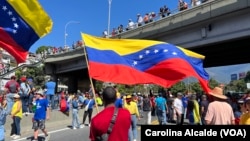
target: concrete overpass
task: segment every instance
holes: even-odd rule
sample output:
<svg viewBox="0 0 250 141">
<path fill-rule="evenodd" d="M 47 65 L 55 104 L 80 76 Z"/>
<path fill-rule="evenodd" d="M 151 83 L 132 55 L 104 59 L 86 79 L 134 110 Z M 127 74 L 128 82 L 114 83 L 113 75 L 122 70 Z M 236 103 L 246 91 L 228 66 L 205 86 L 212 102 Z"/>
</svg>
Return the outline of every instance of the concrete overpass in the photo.
<svg viewBox="0 0 250 141">
<path fill-rule="evenodd" d="M 146 39 L 163 41 L 183 47 L 206 56 L 204 63 L 204 68 L 211 67 L 230 65 L 236 64 L 249 63 L 250 59 L 246 50 L 250 43 L 250 0 L 214 0 L 186 10 L 185 10 L 164 18 L 137 28 L 119 34 L 111 38 L 123 38 Z M 77 86 L 81 88 L 87 87 L 86 86 L 88 79 L 86 63 L 83 48 L 79 48 L 59 55 L 50 55 L 45 61 L 45 69 L 47 74 L 53 75 L 57 78 L 59 76 L 69 76 L 69 83 L 73 83 L 77 85 L 82 84 L 82 86 Z M 77 90 L 76 86 L 72 90 Z"/>
<path fill-rule="evenodd" d="M 229 65 L 245 63 L 249 63 L 250 59 L 247 54 L 245 50 L 249 46 L 250 30 L 250 0 L 214 0 L 178 13 L 168 17 L 161 19 L 157 21 L 132 30 L 118 35 L 114 38 L 126 38 L 145 39 L 149 39 L 163 41 L 177 45 L 188 49 L 204 55 L 206 56 L 204 67 L 212 67 Z"/>
</svg>

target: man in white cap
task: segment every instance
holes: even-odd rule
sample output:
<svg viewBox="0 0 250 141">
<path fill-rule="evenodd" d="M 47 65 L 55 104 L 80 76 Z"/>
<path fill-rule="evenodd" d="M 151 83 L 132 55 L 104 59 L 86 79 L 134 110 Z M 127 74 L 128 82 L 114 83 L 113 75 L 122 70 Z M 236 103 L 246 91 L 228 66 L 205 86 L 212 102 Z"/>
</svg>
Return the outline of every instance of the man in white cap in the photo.
<svg viewBox="0 0 250 141">
<path fill-rule="evenodd" d="M 13 120 L 11 132 L 11 138 L 13 138 L 15 140 L 21 137 L 21 126 L 20 122 L 21 124 L 22 114 L 23 114 L 22 111 L 22 103 L 20 99 L 20 96 L 18 94 L 14 94 L 13 99 L 14 97 L 14 102 L 11 112 L 11 117 Z"/>
<path fill-rule="evenodd" d="M 215 87 L 211 92 L 208 93 L 212 96 L 214 101 L 209 104 L 205 118 L 206 124 L 209 125 L 234 125 L 235 123 L 235 119 L 233 110 L 229 103 L 227 102 L 227 98 L 224 94 L 223 96 L 223 89 L 219 87 Z"/>
<path fill-rule="evenodd" d="M 143 21 L 143 17 L 139 14 L 137 14 L 137 26 L 142 26 Z"/>
<path fill-rule="evenodd" d="M 34 130 L 34 139 L 31 141 L 38 141 L 38 129 L 41 129 L 42 131 L 45 135 L 45 141 L 49 141 L 50 136 L 46 130 L 45 127 L 45 120 L 50 118 L 49 106 L 48 101 L 45 97 L 44 99 L 44 93 L 41 89 L 36 92 L 35 91 L 36 100 L 35 104 L 36 106 L 33 119 L 33 127 L 32 127 Z"/>
</svg>

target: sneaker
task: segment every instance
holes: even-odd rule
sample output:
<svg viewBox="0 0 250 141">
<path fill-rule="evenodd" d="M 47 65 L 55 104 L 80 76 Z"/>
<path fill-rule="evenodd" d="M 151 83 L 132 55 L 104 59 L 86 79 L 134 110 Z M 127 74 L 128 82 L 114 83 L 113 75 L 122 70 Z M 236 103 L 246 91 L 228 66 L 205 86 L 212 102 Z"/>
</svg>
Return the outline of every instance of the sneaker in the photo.
<svg viewBox="0 0 250 141">
<path fill-rule="evenodd" d="M 74 127 L 71 129 L 75 130 L 78 128 Z"/>
<path fill-rule="evenodd" d="M 49 141 L 50 137 L 50 135 L 49 133 L 46 137 L 45 135 L 45 141 Z"/>
<path fill-rule="evenodd" d="M 13 137 L 14 140 L 18 139 L 22 136 L 19 135 L 17 135 Z"/>
<path fill-rule="evenodd" d="M 81 129 L 85 127 L 82 125 L 79 126 L 80 130 Z"/>
<path fill-rule="evenodd" d="M 13 138 L 17 135 L 15 134 L 14 134 L 9 137 Z"/>
</svg>

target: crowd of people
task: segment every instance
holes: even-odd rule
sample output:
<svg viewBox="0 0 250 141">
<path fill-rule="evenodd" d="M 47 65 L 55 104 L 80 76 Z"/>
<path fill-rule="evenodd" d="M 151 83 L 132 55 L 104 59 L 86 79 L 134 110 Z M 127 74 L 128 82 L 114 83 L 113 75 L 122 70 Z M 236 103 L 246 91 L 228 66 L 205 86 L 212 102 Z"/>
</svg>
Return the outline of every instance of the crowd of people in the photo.
<svg viewBox="0 0 250 141">
<path fill-rule="evenodd" d="M 198 6 L 199 5 L 208 1 L 210 0 L 191 0 L 189 4 L 186 0 L 178 0 L 178 5 L 177 9 L 173 10 L 169 10 L 171 9 L 166 5 L 160 7 L 158 12 L 148 12 L 143 15 L 142 16 L 139 12 L 136 16 L 136 20 L 128 19 L 128 22 L 125 28 L 123 24 L 120 24 L 117 28 L 113 28 L 110 35 L 109 36 L 107 30 L 104 30 L 102 34 L 104 38 L 111 37 L 113 37 L 120 33 L 134 29 L 147 24 L 161 19 L 171 15 L 172 14 L 188 9 L 190 7 Z"/>
<path fill-rule="evenodd" d="M 113 132 L 116 132 L 117 136 L 115 134 L 110 134 L 110 138 L 114 140 L 123 140 L 136 141 L 137 137 L 137 128 L 136 130 L 137 121 L 141 119 L 141 118 L 145 118 L 145 124 L 151 125 L 151 116 L 157 116 L 159 125 L 165 125 L 170 122 L 179 125 L 187 124 L 192 125 L 250 125 L 250 120 L 249 116 L 250 112 L 250 90 L 244 96 L 237 100 L 233 98 L 224 95 L 223 88 L 219 87 L 215 87 L 209 94 L 200 95 L 196 94 L 178 92 L 174 97 L 171 93 L 166 94 L 160 93 L 156 96 L 152 94 L 136 95 L 121 95 L 117 89 L 112 87 L 107 87 L 103 92 L 103 100 L 106 108 L 100 113 L 92 119 L 91 126 L 90 139 L 95 141 L 96 137 L 101 137 L 106 133 L 106 129 L 108 129 L 110 119 L 112 119 L 112 114 L 115 113 L 115 109 L 118 108 L 122 113 L 120 116 L 118 111 L 117 119 L 115 123 L 116 125 Z M 119 118 L 122 114 L 124 118 L 125 116 L 128 119 L 121 118 L 120 120 Z M 185 118 L 189 123 L 183 123 Z M 99 119 L 105 115 L 105 118 Z M 128 110 L 127 114 L 124 110 Z M 121 131 L 121 127 L 124 127 Z"/>
<path fill-rule="evenodd" d="M 72 129 L 78 129 L 86 126 L 90 128 L 90 139 L 94 141 L 100 138 L 109 138 L 113 140 L 136 141 L 138 135 L 137 124 L 141 119 L 145 120 L 143 124 L 148 125 L 152 124 L 152 116 L 157 117 L 159 125 L 166 125 L 170 123 L 180 125 L 186 124 L 195 125 L 250 125 L 249 111 L 250 109 L 250 90 L 244 96 L 237 99 L 225 95 L 222 87 L 216 87 L 208 94 L 202 94 L 204 95 L 186 92 L 179 92 L 175 94 L 163 91 L 155 95 L 152 92 L 143 94 L 139 93 L 131 94 L 126 94 L 120 93 L 117 86 L 107 86 L 101 93 L 92 90 L 91 85 L 88 91 L 82 92 L 79 89 L 76 93 L 70 94 L 65 91 L 59 93 L 55 93 L 55 82 L 51 79 L 47 81 L 43 89 L 35 90 L 32 79 L 22 76 L 19 83 L 18 83 L 15 76 L 12 76 L 10 81 L 6 83 L 5 87 L 6 89 L 5 93 L 1 99 L 0 118 L 0 136 L 4 136 L 4 124 L 8 115 L 13 119 L 11 136 L 14 139 L 19 139 L 21 136 L 21 129 L 20 124 L 23 117 L 33 113 L 33 117 L 34 141 L 37 141 L 38 133 L 38 129 L 41 129 L 45 136 L 45 139 L 48 140 L 50 136 L 45 129 L 45 123 L 46 119 L 50 118 L 50 111 L 57 110 L 62 111 L 62 100 L 66 101 L 67 108 L 65 109 L 72 111 Z M 96 106 L 103 110 L 93 117 L 93 111 Z M 79 110 L 85 110 L 81 122 L 79 118 Z M 88 123 L 85 122 L 88 117 Z"/>
<path fill-rule="evenodd" d="M 245 95 L 239 99 L 235 99 L 224 95 L 223 88 L 219 87 L 216 87 L 208 94 L 203 95 L 179 92 L 175 94 L 167 93 L 160 93 L 157 95 L 150 94 L 138 95 L 121 95 L 116 87 L 106 87 L 102 94 L 104 103 L 105 109 L 94 117 L 91 122 L 90 135 L 90 139 L 94 141 L 98 137 L 107 137 L 107 129 L 109 129 L 109 121 L 114 119 L 112 115 L 116 113 L 115 109 L 119 108 L 116 121 L 114 123 L 112 132 L 108 133 L 111 140 L 137 141 L 137 131 L 136 127 L 137 123 L 141 118 L 145 118 L 145 124 L 150 125 L 152 116 L 157 116 L 159 125 L 165 125 L 170 122 L 179 125 L 187 124 L 192 125 L 250 125 L 250 120 L 249 116 L 250 112 L 250 91 Z M 183 123 L 185 118 L 189 123 Z"/>
<path fill-rule="evenodd" d="M 21 124 L 22 118 L 32 115 L 32 129 L 34 129 L 34 134 L 33 141 L 38 141 L 38 129 L 41 129 L 44 134 L 45 141 L 49 140 L 50 136 L 45 128 L 45 121 L 50 118 L 50 112 L 55 111 L 60 111 L 66 113 L 62 108 L 63 104 L 62 103 L 63 100 L 66 100 L 67 104 L 67 117 L 70 109 L 72 112 L 72 129 L 84 128 L 85 122 L 88 116 L 89 121 L 87 125 L 89 127 L 91 122 L 92 116 L 93 108 L 97 102 L 97 106 L 103 106 L 102 99 L 97 95 L 95 101 L 93 98 L 93 94 L 91 89 L 87 92 L 82 93 L 79 89 L 76 93 L 70 94 L 66 91 L 62 90 L 63 91 L 57 93 L 56 87 L 56 83 L 53 78 L 49 78 L 46 82 L 44 86 L 35 87 L 33 79 L 25 76 L 21 76 L 19 80 L 13 75 L 9 81 L 4 86 L 5 90 L 0 94 L 0 141 L 4 140 L 5 136 L 5 130 L 4 128 L 6 120 L 6 117 L 10 117 L 13 121 L 10 125 L 6 125 L 11 127 L 11 131 L 10 136 L 13 140 L 17 140 L 21 138 Z M 79 122 L 78 112 L 83 106 L 85 110 L 82 123 Z"/>
<path fill-rule="evenodd" d="M 37 141 L 38 139 L 38 129 L 40 129 L 44 132 L 45 136 L 45 140 L 48 141 L 50 137 L 45 128 L 45 120 L 50 118 L 49 117 L 48 103 L 47 99 L 44 99 L 45 95 L 43 91 L 35 89 L 32 78 L 26 78 L 26 76 L 22 76 L 19 81 L 16 80 L 16 76 L 11 76 L 11 80 L 10 80 L 6 83 L 4 88 L 5 88 L 4 92 L 1 94 L 0 105 L 1 109 L 0 113 L 0 140 L 4 140 L 5 136 L 5 134 L 4 125 L 6 121 L 6 117 L 9 116 L 13 121 L 11 125 L 11 130 L 10 137 L 15 140 L 20 138 L 21 136 L 21 121 L 24 115 L 28 117 L 29 113 L 33 113 L 33 116 L 32 121 L 33 125 L 32 127 L 34 130 L 34 137 L 33 141 Z"/>
</svg>

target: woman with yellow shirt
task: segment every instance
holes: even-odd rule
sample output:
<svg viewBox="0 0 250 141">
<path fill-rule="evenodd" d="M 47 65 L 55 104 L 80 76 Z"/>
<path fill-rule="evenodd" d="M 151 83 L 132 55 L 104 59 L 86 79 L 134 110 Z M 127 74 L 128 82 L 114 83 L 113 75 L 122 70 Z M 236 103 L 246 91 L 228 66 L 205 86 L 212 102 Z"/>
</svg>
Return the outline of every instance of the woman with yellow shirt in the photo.
<svg viewBox="0 0 250 141">
<path fill-rule="evenodd" d="M 103 106 L 103 102 L 102 99 L 99 94 L 96 94 L 96 102 L 98 106 Z"/>
<path fill-rule="evenodd" d="M 242 112 L 245 112 L 243 113 L 242 114 L 240 118 L 240 121 L 239 125 L 250 125 L 250 97 L 247 97 L 245 100 L 245 106 L 246 110 Z"/>
<path fill-rule="evenodd" d="M 16 139 L 20 138 L 21 134 L 20 133 L 20 122 L 22 118 L 22 104 L 20 98 L 21 97 L 17 94 L 15 94 L 13 98 L 14 98 L 14 102 L 11 112 L 11 117 L 13 120 L 11 133 L 11 137 L 14 139 Z"/>
<path fill-rule="evenodd" d="M 137 119 L 140 120 L 140 117 L 138 109 L 137 103 L 132 100 L 132 96 L 131 95 L 127 95 L 129 96 L 126 96 L 123 103 L 124 103 L 124 108 L 128 110 L 130 112 L 131 116 L 131 125 L 129 131 L 129 141 L 136 141 L 137 137 Z"/>
</svg>

